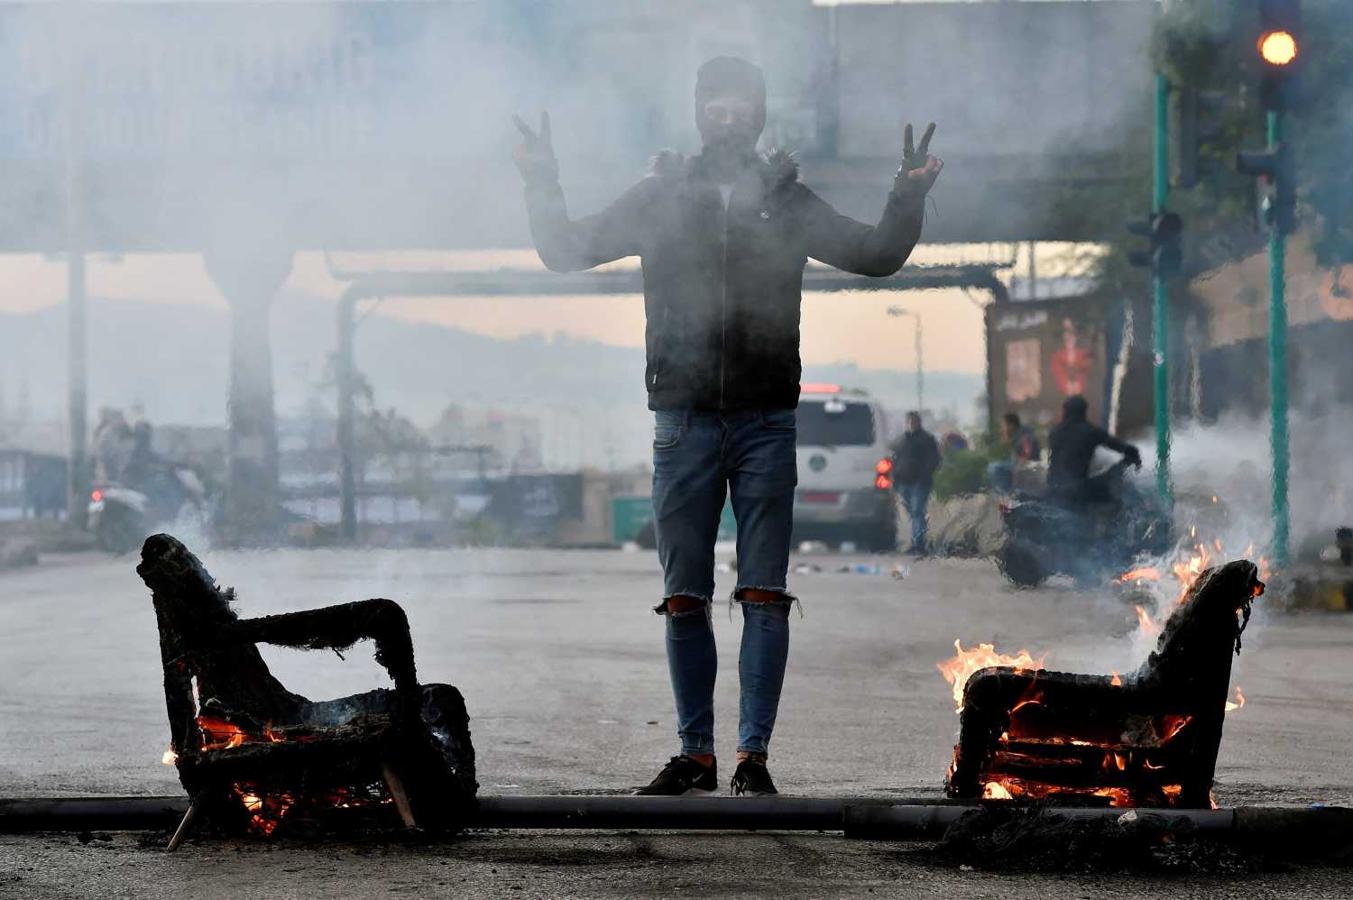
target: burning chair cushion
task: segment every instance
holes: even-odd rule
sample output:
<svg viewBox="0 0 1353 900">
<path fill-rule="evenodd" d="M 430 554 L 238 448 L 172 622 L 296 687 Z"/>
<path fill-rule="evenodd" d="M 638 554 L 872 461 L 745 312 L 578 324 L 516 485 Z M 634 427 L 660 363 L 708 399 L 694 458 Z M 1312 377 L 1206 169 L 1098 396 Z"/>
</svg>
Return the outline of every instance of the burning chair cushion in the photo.
<svg viewBox="0 0 1353 900">
<path fill-rule="evenodd" d="M 1240 636 L 1249 618 L 1252 600 L 1264 591 L 1255 564 L 1242 560 L 1202 572 L 1168 620 L 1155 650 L 1137 672 L 1121 680 L 1110 676 L 1072 674 L 1001 666 L 975 672 L 964 686 L 959 741 L 945 787 L 952 797 L 1095 798 L 1114 806 L 1169 806 L 1205 808 L 1211 805 L 1211 790 L 1228 694 L 1232 653 L 1240 651 Z"/>
<path fill-rule="evenodd" d="M 447 684 L 418 684 L 407 617 L 395 601 L 378 599 L 241 621 L 231 607 L 233 590 L 219 588 L 200 561 L 178 539 L 160 533 L 145 540 L 137 572 L 151 589 L 158 623 L 173 761 L 193 802 L 169 849 L 176 848 L 195 819 L 204 812 L 221 824 L 270 835 L 281 823 L 324 823 L 338 810 L 373 809 L 392 801 L 407 826 L 457 828 L 472 810 L 477 787 L 467 713 L 459 690 Z M 255 643 L 264 642 L 304 649 L 345 649 L 361 639 L 374 639 L 377 659 L 389 672 L 395 687 L 316 703 L 288 690 L 271 675 Z"/>
</svg>

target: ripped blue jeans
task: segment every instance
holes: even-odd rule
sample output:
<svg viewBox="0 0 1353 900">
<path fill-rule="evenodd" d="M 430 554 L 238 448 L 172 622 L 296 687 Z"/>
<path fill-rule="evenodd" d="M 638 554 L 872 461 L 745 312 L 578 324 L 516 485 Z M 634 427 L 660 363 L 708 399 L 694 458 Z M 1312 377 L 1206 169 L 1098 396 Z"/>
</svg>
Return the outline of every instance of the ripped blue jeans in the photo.
<svg viewBox="0 0 1353 900">
<path fill-rule="evenodd" d="M 766 754 L 775 722 L 788 653 L 790 596 L 786 583 L 797 472 L 795 453 L 796 413 L 792 410 L 730 412 L 656 411 L 655 415 L 653 504 L 658 551 L 664 574 L 664 602 L 656 611 L 665 613 L 668 599 L 679 596 L 705 601 L 701 608 L 665 615 L 667 653 L 682 754 L 714 753 L 714 690 L 717 662 L 711 610 L 714 588 L 714 544 L 726 495 L 730 495 L 737 526 L 737 580 L 732 597 L 739 600 L 747 589 L 781 594 L 782 602 L 740 604 L 744 624 L 739 658 L 740 700 L 738 750 Z"/>
</svg>

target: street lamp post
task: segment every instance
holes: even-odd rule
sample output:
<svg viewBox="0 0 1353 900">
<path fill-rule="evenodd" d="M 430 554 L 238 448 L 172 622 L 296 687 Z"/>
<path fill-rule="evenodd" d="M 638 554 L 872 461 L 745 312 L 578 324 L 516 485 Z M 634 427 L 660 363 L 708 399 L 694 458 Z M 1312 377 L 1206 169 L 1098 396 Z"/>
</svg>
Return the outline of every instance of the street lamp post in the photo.
<svg viewBox="0 0 1353 900">
<path fill-rule="evenodd" d="M 1170 475 L 1170 456 L 1171 444 L 1169 398 L 1169 288 L 1166 271 L 1157 261 L 1153 261 L 1152 274 L 1153 311 L 1152 315 L 1153 353 L 1153 407 L 1156 438 L 1156 470 L 1157 492 L 1167 506 L 1173 502 L 1173 490 Z M 1165 75 L 1157 74 L 1155 81 L 1155 118 L 1153 168 L 1153 196 L 1152 207 L 1153 221 L 1166 215 L 1168 199 L 1168 116 L 1169 82 Z"/>
<path fill-rule="evenodd" d="M 922 413 L 924 409 L 924 374 L 922 344 L 922 319 L 919 313 L 896 306 L 890 306 L 887 311 L 888 315 L 896 317 L 905 316 L 913 317 L 915 324 L 916 389 L 917 393 L 917 412 Z"/>
</svg>

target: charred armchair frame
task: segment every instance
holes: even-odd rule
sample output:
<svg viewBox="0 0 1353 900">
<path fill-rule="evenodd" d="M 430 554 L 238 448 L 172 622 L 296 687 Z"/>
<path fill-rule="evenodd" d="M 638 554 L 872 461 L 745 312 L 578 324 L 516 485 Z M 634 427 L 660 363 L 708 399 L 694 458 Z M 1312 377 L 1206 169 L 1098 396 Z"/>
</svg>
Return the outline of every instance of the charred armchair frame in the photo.
<svg viewBox="0 0 1353 900">
<path fill-rule="evenodd" d="M 946 786 L 951 797 L 970 799 L 981 797 L 989 784 L 1017 799 L 1080 798 L 1122 806 L 1208 808 L 1224 721 L 1233 654 L 1240 652 L 1240 637 L 1250 617 L 1251 603 L 1265 588 L 1253 563 L 1240 560 L 1201 573 L 1169 618 L 1154 651 L 1136 673 L 1123 678 L 1001 667 L 984 668 L 971 676 L 964 687 L 959 740 Z"/>
<path fill-rule="evenodd" d="M 137 571 L 152 592 L 158 627 L 173 760 L 191 803 L 168 848 L 175 849 L 203 813 L 225 828 L 269 833 L 285 818 L 328 824 L 340 810 L 372 809 L 392 800 L 405 827 L 459 828 L 473 814 L 476 790 L 474 756 L 463 698 L 452 685 L 418 683 L 407 616 L 394 600 L 375 599 L 252 619 L 240 619 L 232 608 L 233 589 L 220 589 L 200 561 L 177 539 L 163 533 L 146 539 Z M 257 647 L 259 642 L 301 649 L 346 649 L 363 638 L 375 641 L 375 658 L 390 675 L 395 687 L 316 703 L 287 690 L 270 672 Z"/>
</svg>

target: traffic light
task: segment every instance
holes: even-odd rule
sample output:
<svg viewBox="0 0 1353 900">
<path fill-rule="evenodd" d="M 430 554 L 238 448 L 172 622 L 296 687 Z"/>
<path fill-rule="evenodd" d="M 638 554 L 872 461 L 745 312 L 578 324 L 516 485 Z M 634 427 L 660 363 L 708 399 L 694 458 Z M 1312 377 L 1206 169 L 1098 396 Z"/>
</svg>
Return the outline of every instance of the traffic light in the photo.
<svg viewBox="0 0 1353 900">
<path fill-rule="evenodd" d="M 1208 162 L 1216 155 L 1207 151 L 1220 143 L 1225 133 L 1226 94 L 1221 91 L 1201 91 L 1194 87 L 1182 86 L 1173 93 L 1172 115 L 1173 121 L 1168 130 L 1174 145 L 1169 155 L 1174 165 L 1172 181 L 1176 187 L 1193 188 L 1209 167 Z"/>
<path fill-rule="evenodd" d="M 1182 220 L 1178 214 L 1165 211 L 1138 221 L 1131 222 L 1126 226 L 1131 233 L 1148 238 L 1149 248 L 1145 251 L 1133 251 L 1128 254 L 1129 263 L 1139 266 L 1150 266 L 1155 274 L 1166 278 L 1176 276 L 1182 271 L 1183 258 L 1182 239 L 1183 229 Z"/>
<path fill-rule="evenodd" d="M 1281 110 L 1286 108 L 1292 99 L 1293 89 L 1301 63 L 1301 11 L 1300 0 L 1260 0 L 1260 29 L 1256 44 L 1261 69 L 1260 100 L 1265 110 Z"/>
<path fill-rule="evenodd" d="M 1290 147 L 1282 142 L 1273 149 L 1262 151 L 1243 151 L 1238 154 L 1236 163 L 1238 172 L 1258 177 L 1264 193 L 1260 209 L 1263 224 L 1284 234 L 1291 233 L 1295 224 L 1295 186 L 1296 182 L 1294 162 Z"/>
</svg>

